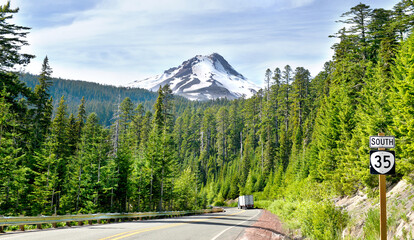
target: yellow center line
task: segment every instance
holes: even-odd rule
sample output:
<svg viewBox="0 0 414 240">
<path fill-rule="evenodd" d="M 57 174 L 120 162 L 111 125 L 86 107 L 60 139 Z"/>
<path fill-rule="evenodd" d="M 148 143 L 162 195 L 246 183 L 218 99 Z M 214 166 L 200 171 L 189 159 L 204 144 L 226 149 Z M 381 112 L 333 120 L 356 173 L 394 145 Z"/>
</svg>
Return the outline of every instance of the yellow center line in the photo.
<svg viewBox="0 0 414 240">
<path fill-rule="evenodd" d="M 228 216 L 230 216 L 242 213 L 246 211 L 247 210 L 243 210 L 238 212 L 224 216 L 220 216 L 202 219 L 195 220 L 187 222 L 179 223 L 174 223 L 158 226 L 147 228 L 120 233 L 112 236 L 106 237 L 98 240 L 117 240 L 141 233 L 150 231 L 163 229 L 193 223 L 197 222 L 206 221 L 219 218 L 225 218 Z"/>
</svg>

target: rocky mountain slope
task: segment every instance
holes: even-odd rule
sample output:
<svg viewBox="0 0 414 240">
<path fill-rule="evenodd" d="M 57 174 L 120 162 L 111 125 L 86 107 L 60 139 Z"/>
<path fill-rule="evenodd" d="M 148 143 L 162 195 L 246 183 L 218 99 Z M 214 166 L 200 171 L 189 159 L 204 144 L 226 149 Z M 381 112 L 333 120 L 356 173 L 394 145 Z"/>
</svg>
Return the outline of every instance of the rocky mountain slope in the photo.
<svg viewBox="0 0 414 240">
<path fill-rule="evenodd" d="M 137 87 L 147 89 L 153 91 L 157 91 L 159 87 L 169 84 L 174 94 L 180 95 L 192 100 L 207 100 L 221 98 L 233 99 L 243 97 L 249 98 L 260 89 L 260 88 L 246 79 L 243 75 L 239 73 L 219 54 L 215 53 L 207 56 L 198 55 L 184 62 L 179 66 L 167 70 L 162 74 L 142 80 L 138 80 L 128 84 L 128 87 Z"/>
</svg>

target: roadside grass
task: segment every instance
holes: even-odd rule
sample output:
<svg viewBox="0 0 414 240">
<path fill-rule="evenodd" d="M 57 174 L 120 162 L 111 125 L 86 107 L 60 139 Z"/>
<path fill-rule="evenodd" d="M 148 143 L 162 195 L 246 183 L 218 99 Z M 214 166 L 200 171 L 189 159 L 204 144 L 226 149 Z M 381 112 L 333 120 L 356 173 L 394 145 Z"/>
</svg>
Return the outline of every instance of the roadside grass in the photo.
<svg viewBox="0 0 414 240">
<path fill-rule="evenodd" d="M 297 200 L 289 201 L 282 199 L 272 201 L 266 200 L 256 201 L 255 206 L 266 209 L 278 216 L 289 230 L 300 230 L 302 235 L 311 239 L 324 240 L 330 240 L 341 239 L 342 230 L 345 228 L 349 220 L 348 214 L 335 206 L 332 202 L 326 201 L 318 202 L 320 201 L 313 201 Z"/>
<path fill-rule="evenodd" d="M 365 218 L 365 224 L 363 228 L 364 234 L 364 238 L 368 240 L 375 240 L 379 239 L 380 235 L 380 212 L 378 208 L 372 208 L 368 210 L 368 211 Z"/>
</svg>

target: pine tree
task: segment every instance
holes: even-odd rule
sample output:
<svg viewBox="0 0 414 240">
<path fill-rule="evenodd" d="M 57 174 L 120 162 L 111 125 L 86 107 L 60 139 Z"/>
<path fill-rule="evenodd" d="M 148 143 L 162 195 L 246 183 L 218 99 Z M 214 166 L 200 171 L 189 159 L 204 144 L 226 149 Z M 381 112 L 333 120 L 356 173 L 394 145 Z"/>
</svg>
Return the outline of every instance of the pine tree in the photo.
<svg viewBox="0 0 414 240">
<path fill-rule="evenodd" d="M 41 72 L 39 76 L 39 85 L 35 85 L 34 94 L 36 98 L 35 103 L 35 107 L 33 110 L 34 123 L 33 136 L 34 140 L 31 142 L 34 144 L 33 148 L 35 149 L 39 147 L 43 142 L 49 129 L 51 123 L 51 119 L 53 108 L 52 102 L 53 100 L 50 96 L 49 90 L 53 83 L 52 84 L 51 78 L 52 70 L 49 65 L 49 61 L 47 55 L 43 62 Z"/>
<path fill-rule="evenodd" d="M 301 156 L 303 152 L 303 140 L 305 128 L 305 120 L 307 119 L 309 112 L 309 89 L 310 75 L 309 71 L 301 67 L 297 67 L 294 73 L 294 79 L 292 85 L 292 90 L 291 97 L 292 101 L 290 123 L 292 131 L 292 135 L 291 140 L 292 144 L 291 151 L 292 157 L 291 161 L 293 162 L 291 169 L 295 174 L 300 174 L 303 166 L 305 165 Z"/>
<path fill-rule="evenodd" d="M 357 42 L 358 46 L 354 46 L 362 49 L 362 56 L 361 56 L 364 60 L 368 58 L 368 53 L 367 49 L 369 37 L 368 36 L 368 26 L 371 20 L 371 15 L 372 9 L 367 5 L 361 3 L 351 8 L 351 10 L 341 15 L 341 17 L 348 17 L 347 19 L 338 21 L 338 22 L 345 23 L 352 26 L 347 30 L 343 32 L 347 34 L 350 33 L 350 37 L 356 36 L 358 40 Z M 341 32 L 338 32 L 338 34 L 343 36 Z"/>
<path fill-rule="evenodd" d="M 105 135 L 102 128 L 98 123 L 98 119 L 96 113 L 91 113 L 88 117 L 84 127 L 82 133 L 77 154 L 74 159 L 70 174 L 71 174 L 71 197 L 69 202 L 68 200 L 68 207 L 73 209 L 76 212 L 88 213 L 98 211 L 100 204 L 100 195 L 103 191 L 101 182 L 102 180 L 102 168 L 108 163 L 106 163 L 108 148 L 105 144 Z"/>
<path fill-rule="evenodd" d="M 68 137 L 67 141 L 70 155 L 75 155 L 77 149 L 78 141 L 79 143 L 78 132 L 78 125 L 75 118 L 73 114 L 70 114 L 67 125 L 67 137 Z"/>
<path fill-rule="evenodd" d="M 83 128 L 85 124 L 86 118 L 86 113 L 85 98 L 83 97 L 82 96 L 81 103 L 78 108 L 78 113 L 76 118 L 77 126 L 77 139 L 80 139 Z"/>
<path fill-rule="evenodd" d="M 45 141 L 40 149 L 36 152 L 34 156 L 35 162 L 35 166 L 33 171 L 35 176 L 33 186 L 33 190 L 29 197 L 31 201 L 32 211 L 33 214 L 41 214 L 50 215 L 55 213 L 56 205 L 55 199 L 56 189 L 58 181 L 57 172 L 57 162 L 58 160 L 53 150 L 56 149 L 56 144 L 50 132 L 47 136 Z"/>
<path fill-rule="evenodd" d="M 24 156 L 20 147 L 15 143 L 19 137 L 15 129 L 18 126 L 17 117 L 11 110 L 11 104 L 6 102 L 6 98 L 9 94 L 7 93 L 5 88 L 3 88 L 0 100 L 0 165 L 2 166 L 0 169 L 0 206 L 2 214 L 12 215 L 21 213 L 23 207 L 20 203 L 24 191 L 27 187 L 27 180 L 28 168 L 22 165 Z"/>
<path fill-rule="evenodd" d="M 397 54 L 394 67 L 392 67 L 393 84 L 392 88 L 393 92 L 391 106 L 393 106 L 392 112 L 394 116 L 393 121 L 393 126 L 392 131 L 398 141 L 396 145 L 396 149 L 399 153 L 400 159 L 397 170 L 400 173 L 407 174 L 414 169 L 414 159 L 413 161 L 414 145 L 410 142 L 413 137 L 414 122 L 413 118 L 414 110 L 413 96 L 414 92 L 414 75 L 413 77 L 414 65 L 413 59 L 414 53 L 414 35 L 411 35 L 403 44 L 400 51 Z"/>
<path fill-rule="evenodd" d="M 134 105 L 129 97 L 126 97 L 122 102 L 120 106 L 120 121 L 121 131 L 121 135 L 123 139 L 122 141 L 127 141 L 127 136 L 128 128 L 130 127 L 130 123 L 132 122 L 134 114 Z"/>
<path fill-rule="evenodd" d="M 278 109 L 281 121 L 280 141 L 280 145 L 279 157 L 285 170 L 289 163 L 289 159 L 291 143 L 290 139 L 291 129 L 289 125 L 290 114 L 291 104 L 291 91 L 292 71 L 290 66 L 286 65 L 282 74 L 282 83 L 279 90 L 280 92 L 278 96 L 279 107 Z"/>
<path fill-rule="evenodd" d="M 371 39 L 371 43 L 367 51 L 368 58 L 371 59 L 375 64 L 378 60 L 378 52 L 383 45 L 388 45 L 395 46 L 397 37 L 395 32 L 392 29 L 391 25 L 393 12 L 390 10 L 378 9 L 374 9 L 371 13 L 371 20 L 368 25 L 367 28 Z"/>
<path fill-rule="evenodd" d="M 60 206 L 60 198 L 65 194 L 64 190 L 65 186 L 65 180 L 67 176 L 67 172 L 68 158 L 70 154 L 67 147 L 68 143 L 67 129 L 68 123 L 66 108 L 67 108 L 64 97 L 63 95 L 60 100 L 59 105 L 57 109 L 56 115 L 53 121 L 51 129 L 51 137 L 55 143 L 53 151 L 56 157 L 57 161 L 56 160 L 57 178 L 56 192 L 54 195 L 54 204 L 56 205 L 56 209 L 59 210 Z"/>
<path fill-rule="evenodd" d="M 10 0 L 4 5 L 0 6 L 0 27 L 2 30 L 0 33 L 0 69 L 4 70 L 12 68 L 16 65 L 27 65 L 34 56 L 29 54 L 23 54 L 19 52 L 23 46 L 29 45 L 25 39 L 29 29 L 31 28 L 16 25 L 8 22 L 9 20 L 13 18 L 13 14 L 18 13 L 19 9 L 12 9 L 10 5 Z"/>
<path fill-rule="evenodd" d="M 338 112 L 335 106 L 334 100 L 327 96 L 326 95 L 322 101 L 321 106 L 316 117 L 315 122 L 315 129 L 312 136 L 312 149 L 313 155 L 315 159 L 311 162 L 310 171 L 312 178 L 320 181 L 324 180 L 328 178 L 327 174 L 335 169 L 333 150 L 336 149 L 336 143 L 339 137 L 339 133 L 336 127 L 338 123 Z M 332 91 L 331 96 L 338 93 Z"/>
<path fill-rule="evenodd" d="M 216 125 L 216 121 L 215 117 L 214 112 L 210 107 L 204 111 L 203 117 L 201 123 L 200 132 L 201 132 L 200 136 L 201 140 L 200 151 L 200 155 L 201 169 L 206 182 L 208 178 L 215 177 L 217 172 L 217 162 L 215 156 L 214 158 L 216 146 L 216 132 L 217 130 Z"/>
<path fill-rule="evenodd" d="M 356 125 L 348 144 L 338 153 L 343 155 L 340 168 L 349 170 L 346 174 L 342 171 L 338 171 L 340 181 L 339 186 L 340 192 L 344 194 L 351 194 L 363 185 L 367 186 L 371 188 L 377 186 L 377 178 L 369 174 L 368 161 L 369 163 L 369 155 L 366 154 L 369 150 L 368 136 L 376 135 L 380 132 L 385 132 L 388 136 L 389 128 L 392 122 L 391 107 L 389 101 L 390 83 L 388 79 L 387 73 L 382 71 L 381 65 L 378 63 L 376 67 L 371 67 L 367 70 L 368 74 L 365 80 L 366 85 L 361 91 L 361 97 L 360 104 L 355 114 L 355 119 Z"/>
<path fill-rule="evenodd" d="M 265 82 L 267 87 L 266 89 L 267 99 L 266 99 L 268 103 L 269 101 L 269 95 L 270 87 L 272 76 L 272 71 L 269 69 L 267 69 L 265 75 Z"/>
<path fill-rule="evenodd" d="M 180 175 L 177 179 L 174 184 L 174 191 L 175 197 L 177 200 L 175 202 L 175 208 L 183 210 L 194 209 L 197 207 L 196 202 L 196 184 L 197 184 L 195 175 L 192 171 L 190 167 L 187 167 Z"/>
<path fill-rule="evenodd" d="M 228 153 L 228 140 L 229 130 L 228 113 L 227 108 L 223 107 L 221 107 L 217 113 L 216 117 L 217 121 L 217 150 L 219 161 L 219 165 L 222 167 L 227 160 L 228 156 L 227 151 Z"/>
<path fill-rule="evenodd" d="M 134 109 L 135 114 L 132 118 L 131 123 L 131 129 L 129 138 L 132 140 L 135 151 L 136 150 L 140 147 L 142 139 L 143 133 L 145 112 L 142 104 L 139 104 L 135 110 Z"/>
<path fill-rule="evenodd" d="M 229 153 L 233 156 L 232 158 L 236 157 L 239 153 L 241 138 L 240 139 L 240 134 L 243 128 L 243 116 L 241 113 L 241 102 L 237 101 L 234 101 L 232 105 L 229 108 L 229 132 L 230 130 L 228 144 L 229 142 Z"/>
<path fill-rule="evenodd" d="M 158 200 L 158 204 L 157 209 L 160 210 L 164 209 L 166 197 L 165 196 L 166 190 L 171 187 L 170 183 L 172 170 L 174 166 L 174 151 L 175 147 L 172 141 L 172 128 L 169 124 L 170 113 L 168 112 L 171 110 L 165 107 L 170 105 L 164 98 L 170 94 L 169 88 L 161 88 L 160 86 L 158 93 L 158 97 L 155 105 L 154 106 L 155 112 L 152 125 L 153 127 L 149 137 L 149 143 L 147 149 L 147 153 L 146 160 L 150 163 L 151 169 L 150 200 L 151 205 L 157 203 L 154 201 Z"/>
<path fill-rule="evenodd" d="M 414 9 L 413 4 L 410 0 L 402 0 L 394 6 L 393 11 L 393 17 L 394 21 L 391 24 L 391 29 L 397 34 L 400 41 L 404 40 L 409 32 L 412 31 L 414 20 L 414 18 L 412 14 L 411 14 Z"/>
</svg>

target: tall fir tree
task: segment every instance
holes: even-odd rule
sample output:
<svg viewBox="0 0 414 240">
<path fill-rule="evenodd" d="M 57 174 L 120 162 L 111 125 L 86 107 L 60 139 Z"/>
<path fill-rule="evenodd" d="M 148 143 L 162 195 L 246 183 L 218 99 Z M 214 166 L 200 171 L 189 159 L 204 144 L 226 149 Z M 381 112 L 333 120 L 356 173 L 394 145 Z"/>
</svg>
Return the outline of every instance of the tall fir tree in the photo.
<svg viewBox="0 0 414 240">
<path fill-rule="evenodd" d="M 414 119 L 413 121 L 414 107 L 413 97 L 414 93 L 414 78 L 413 74 L 414 68 L 414 35 L 411 35 L 403 44 L 397 55 L 395 62 L 395 66 L 392 69 L 393 83 L 392 88 L 393 92 L 391 105 L 394 106 L 392 110 L 393 116 L 393 126 L 392 131 L 398 141 L 396 145 L 397 151 L 399 152 L 401 160 L 398 165 L 397 172 L 404 174 L 407 174 L 414 169 L 414 160 L 412 156 L 414 152 L 414 146 L 409 139 L 413 139 Z"/>
<path fill-rule="evenodd" d="M 33 134 L 33 139 L 32 143 L 34 144 L 33 148 L 35 149 L 39 147 L 43 142 L 48 132 L 51 121 L 52 114 L 53 108 L 53 100 L 50 95 L 49 90 L 53 83 L 52 84 L 51 78 L 52 70 L 49 64 L 49 62 L 47 55 L 44 59 L 41 72 L 38 79 L 40 83 L 35 87 L 34 92 L 36 100 L 35 101 L 35 107 L 33 110 L 34 125 Z"/>
<path fill-rule="evenodd" d="M 2 30 L 0 33 L 0 68 L 2 71 L 11 69 L 16 65 L 27 65 L 34 56 L 29 54 L 20 53 L 21 48 L 28 45 L 26 37 L 29 32 L 30 28 L 21 26 L 7 22 L 13 18 L 13 14 L 18 13 L 19 9 L 20 8 L 12 9 L 10 5 L 10 0 L 5 4 L 0 6 L 0 27 Z"/>
<path fill-rule="evenodd" d="M 53 153 L 55 154 L 57 161 L 56 160 L 57 177 L 56 192 L 54 195 L 54 204 L 56 207 L 57 211 L 59 211 L 60 205 L 60 201 L 61 197 L 65 194 L 65 182 L 67 175 L 68 158 L 70 154 L 68 147 L 67 149 L 68 142 L 67 144 L 68 138 L 67 133 L 68 125 L 68 121 L 66 108 L 67 108 L 65 101 L 64 96 L 62 96 L 59 103 L 56 114 L 51 127 L 51 137 L 55 143 L 54 146 Z"/>
</svg>

